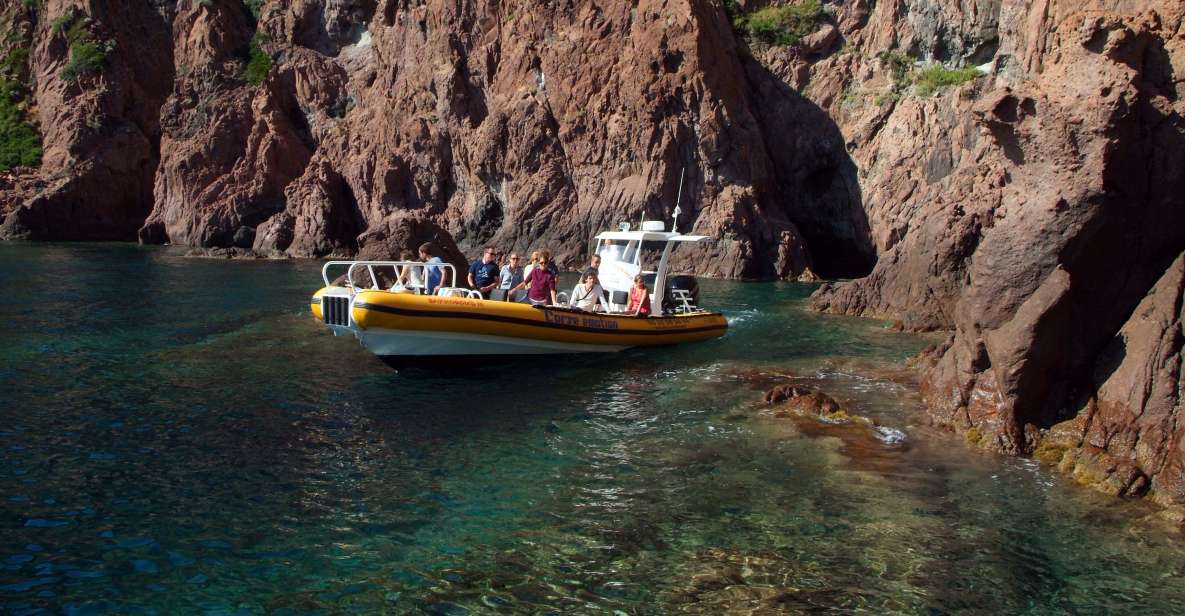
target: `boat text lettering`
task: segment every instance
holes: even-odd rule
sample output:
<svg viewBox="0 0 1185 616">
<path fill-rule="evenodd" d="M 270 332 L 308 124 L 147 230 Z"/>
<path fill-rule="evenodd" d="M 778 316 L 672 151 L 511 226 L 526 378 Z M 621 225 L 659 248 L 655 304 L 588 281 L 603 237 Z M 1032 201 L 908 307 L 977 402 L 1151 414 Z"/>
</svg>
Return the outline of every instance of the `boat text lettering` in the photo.
<svg viewBox="0 0 1185 616">
<path fill-rule="evenodd" d="M 460 306 L 475 308 L 482 307 L 478 301 L 461 298 L 444 298 L 435 296 L 433 297 L 429 297 L 428 302 L 430 304 L 438 304 Z"/>
<path fill-rule="evenodd" d="M 591 316 L 586 316 L 560 313 L 556 313 L 549 311 L 544 311 L 544 315 L 547 322 L 565 325 L 597 329 L 618 329 L 619 325 L 617 322 L 611 319 L 604 319 Z"/>
</svg>

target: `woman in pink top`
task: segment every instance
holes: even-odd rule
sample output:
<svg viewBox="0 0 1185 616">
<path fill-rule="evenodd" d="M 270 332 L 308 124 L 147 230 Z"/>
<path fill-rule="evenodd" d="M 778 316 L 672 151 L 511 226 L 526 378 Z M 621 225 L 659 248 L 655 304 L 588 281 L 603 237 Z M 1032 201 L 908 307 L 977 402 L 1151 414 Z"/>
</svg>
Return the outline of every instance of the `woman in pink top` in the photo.
<svg viewBox="0 0 1185 616">
<path fill-rule="evenodd" d="M 629 303 L 626 311 L 634 316 L 649 316 L 651 311 L 649 292 L 645 284 L 644 279 L 640 274 L 634 278 L 634 286 L 629 293 Z"/>
</svg>

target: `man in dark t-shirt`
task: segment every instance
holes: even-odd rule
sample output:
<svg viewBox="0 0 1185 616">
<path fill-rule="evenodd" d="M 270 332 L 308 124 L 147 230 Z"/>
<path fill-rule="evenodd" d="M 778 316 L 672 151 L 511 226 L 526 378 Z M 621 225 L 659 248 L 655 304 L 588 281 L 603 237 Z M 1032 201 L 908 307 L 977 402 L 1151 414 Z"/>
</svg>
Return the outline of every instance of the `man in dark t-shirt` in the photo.
<svg viewBox="0 0 1185 616">
<path fill-rule="evenodd" d="M 484 251 L 481 259 L 472 263 L 469 269 L 468 280 L 470 287 L 481 292 L 484 297 L 488 297 L 490 290 L 497 286 L 499 269 L 494 259 L 494 248 L 487 247 Z"/>
</svg>

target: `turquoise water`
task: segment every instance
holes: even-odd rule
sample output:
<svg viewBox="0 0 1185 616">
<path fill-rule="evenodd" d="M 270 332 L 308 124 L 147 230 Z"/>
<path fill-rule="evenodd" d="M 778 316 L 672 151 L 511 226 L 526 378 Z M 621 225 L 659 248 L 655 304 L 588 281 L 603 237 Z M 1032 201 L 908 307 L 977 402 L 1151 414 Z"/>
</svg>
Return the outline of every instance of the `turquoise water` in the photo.
<svg viewBox="0 0 1185 616">
<path fill-rule="evenodd" d="M 1172 613 L 1185 603 L 1185 549 L 1180 538 L 1144 520 L 1151 507 L 1095 496 L 1034 462 L 973 453 L 957 439 L 926 427 L 902 363 L 929 340 L 888 332 L 880 322 L 813 315 L 802 308 L 809 285 L 706 282 L 703 301 L 729 314 L 731 333 L 716 342 L 601 357 L 493 364 L 458 375 L 391 370 L 348 339 L 332 337 L 307 316 L 307 297 L 319 284 L 318 264 L 310 262 L 230 262 L 184 258 L 165 249 L 115 245 L 0 245 L 0 390 L 6 394 L 0 429 L 0 609 L 10 613 L 411 613 L 702 614 L 735 613 Z M 758 402 L 764 387 L 787 381 L 819 386 L 881 427 L 772 417 Z"/>
</svg>

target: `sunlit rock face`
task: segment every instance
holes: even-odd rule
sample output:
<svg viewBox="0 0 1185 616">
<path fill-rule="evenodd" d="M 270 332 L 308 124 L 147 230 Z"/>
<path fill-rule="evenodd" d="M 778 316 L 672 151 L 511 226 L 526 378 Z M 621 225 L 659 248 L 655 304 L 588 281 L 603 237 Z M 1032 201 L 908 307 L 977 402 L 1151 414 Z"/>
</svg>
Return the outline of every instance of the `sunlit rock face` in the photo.
<svg viewBox="0 0 1185 616">
<path fill-rule="evenodd" d="M 261 3 L 257 15 L 238 0 L 183 1 L 123 14 L 124 2 L 96 0 L 76 8 L 94 23 L 95 35 L 119 51 L 108 56 L 103 71 L 80 84 L 65 84 L 55 74 L 70 52 L 50 24 L 68 9 L 68 2 L 46 2 L 38 12 L 38 53 L 34 54 L 38 111 L 48 149 L 44 168 L 3 188 L 6 236 L 41 238 L 108 236 L 200 246 L 252 248 L 265 254 L 310 256 L 358 254 L 376 229 L 408 216 L 441 227 L 465 250 L 489 243 L 517 250 L 547 246 L 564 262 L 581 262 L 596 232 L 625 220 L 666 219 L 679 201 L 678 229 L 711 235 L 717 242 L 682 254 L 683 262 L 708 275 L 755 278 L 796 277 L 812 267 L 811 241 L 844 258 L 826 259 L 814 267 L 826 276 L 866 274 L 874 261 L 855 178 L 840 132 L 821 110 L 749 54 L 721 5 L 704 0 L 625 3 L 324 0 Z M 93 131 L 81 108 L 101 100 L 111 126 L 135 125 L 124 155 L 106 158 L 86 137 Z M 138 224 L 113 224 L 103 233 L 80 213 L 82 196 L 103 192 L 112 215 Z M 76 182 L 88 165 L 111 178 L 104 192 L 47 186 L 57 176 Z M 255 85 L 247 62 L 258 55 L 270 56 L 271 66 Z M 820 19 L 815 46 L 834 47 L 830 18 Z M 135 71 L 141 61 L 158 68 L 151 76 Z"/>
<path fill-rule="evenodd" d="M 896 318 L 908 329 L 953 329 L 951 340 L 926 356 L 922 388 L 934 421 L 967 434 L 968 440 L 988 449 L 1037 455 L 1058 462 L 1082 481 L 1116 494 L 1152 493 L 1168 502 L 1181 502 L 1182 439 L 1179 428 L 1181 359 L 1179 265 L 1185 242 L 1184 178 L 1179 163 L 1185 151 L 1180 85 L 1185 68 L 1180 2 L 1055 2 L 978 4 L 957 9 L 933 2 L 921 22 L 915 13 L 898 14 L 901 46 L 912 45 L 916 55 L 980 66 L 990 74 L 926 97 L 908 94 L 871 103 L 888 78 L 854 58 L 853 80 L 815 75 L 832 59 L 810 67 L 815 83 L 833 86 L 810 91 L 838 120 L 860 169 L 862 196 L 880 259 L 869 277 L 821 289 L 813 299 L 816 309 Z M 886 7 L 877 3 L 863 18 L 869 33 Z"/>
</svg>

